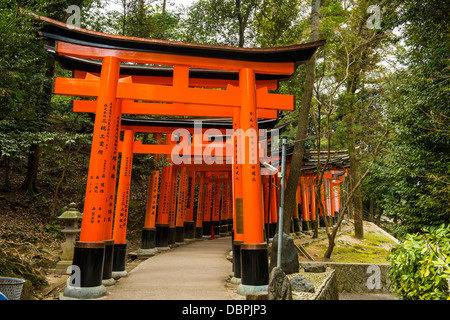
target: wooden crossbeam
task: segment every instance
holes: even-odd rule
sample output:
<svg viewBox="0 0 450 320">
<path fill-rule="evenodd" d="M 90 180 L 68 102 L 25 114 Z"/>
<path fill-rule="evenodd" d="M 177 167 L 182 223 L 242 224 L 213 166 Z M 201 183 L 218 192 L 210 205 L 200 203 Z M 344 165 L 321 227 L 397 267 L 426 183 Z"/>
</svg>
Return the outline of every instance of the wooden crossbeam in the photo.
<svg viewBox="0 0 450 320">
<path fill-rule="evenodd" d="M 172 103 L 167 103 L 137 102 L 130 100 L 122 100 L 121 113 L 123 114 L 146 115 L 150 114 L 152 115 L 185 116 L 198 117 L 205 116 L 205 111 L 214 108 L 214 112 L 210 112 L 208 117 L 215 118 L 229 118 L 233 117 L 234 108 L 227 107 L 213 106 L 194 104 Z M 73 112 L 84 112 L 95 113 L 97 104 L 97 101 L 87 100 L 73 100 Z M 276 119 L 278 115 L 276 110 L 264 109 L 257 109 L 257 115 L 259 119 Z"/>
<path fill-rule="evenodd" d="M 173 103 L 184 103 L 205 105 L 205 117 L 213 111 L 207 108 L 212 105 L 217 106 L 236 107 L 240 107 L 241 101 L 240 99 L 241 95 L 239 87 L 228 85 L 227 90 L 220 90 L 171 86 L 123 82 L 119 82 L 117 88 L 117 98 L 141 101 L 147 101 Z M 92 97 L 97 97 L 99 93 L 100 84 L 99 80 L 68 78 L 55 78 L 53 94 L 62 95 Z M 294 107 L 294 100 L 292 95 L 285 95 L 269 93 L 267 87 L 263 87 L 256 90 L 257 104 L 257 109 L 266 109 L 292 111 Z"/>
<path fill-rule="evenodd" d="M 226 89 L 228 85 L 239 86 L 239 80 L 210 79 L 196 78 L 189 78 L 188 82 L 188 86 L 190 87 L 213 88 Z M 121 75 L 120 80 L 126 78 L 130 78 L 133 83 L 151 84 L 168 85 L 170 86 L 173 85 L 173 78 L 169 77 L 153 76 Z M 92 73 L 84 71 L 74 70 L 74 78 L 81 79 L 88 79 L 95 80 L 100 78 L 100 73 Z M 266 87 L 270 90 L 274 90 L 278 89 L 278 80 L 256 80 L 256 87 L 259 88 Z"/>
</svg>

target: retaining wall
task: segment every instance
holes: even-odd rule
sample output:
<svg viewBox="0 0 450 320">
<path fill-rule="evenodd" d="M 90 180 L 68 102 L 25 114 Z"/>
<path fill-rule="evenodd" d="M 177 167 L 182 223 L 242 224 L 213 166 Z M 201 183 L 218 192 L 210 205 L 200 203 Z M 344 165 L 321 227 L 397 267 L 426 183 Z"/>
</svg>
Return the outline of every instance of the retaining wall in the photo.
<svg viewBox="0 0 450 320">
<path fill-rule="evenodd" d="M 334 278 L 335 286 L 339 293 L 390 293 L 390 283 L 388 278 L 389 268 L 389 264 L 350 263 L 326 262 L 312 262 L 304 263 L 300 262 L 300 268 L 310 265 L 319 264 L 325 265 L 327 267 L 335 270 Z"/>
</svg>

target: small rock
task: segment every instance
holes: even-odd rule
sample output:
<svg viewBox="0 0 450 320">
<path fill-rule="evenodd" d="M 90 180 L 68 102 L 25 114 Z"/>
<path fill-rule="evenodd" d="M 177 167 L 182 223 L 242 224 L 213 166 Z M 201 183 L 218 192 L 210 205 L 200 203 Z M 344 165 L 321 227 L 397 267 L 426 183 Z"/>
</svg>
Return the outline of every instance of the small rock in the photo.
<svg viewBox="0 0 450 320">
<path fill-rule="evenodd" d="M 292 295 L 291 283 L 286 275 L 280 267 L 274 267 L 270 274 L 270 278 L 268 286 L 268 300 L 293 300 Z"/>
<path fill-rule="evenodd" d="M 299 265 L 297 249 L 295 248 L 293 240 L 290 236 L 283 232 L 282 240 L 281 263 L 281 267 L 284 273 L 289 274 L 296 273 L 299 269 Z M 272 248 L 270 255 L 270 261 L 269 270 L 271 270 L 277 265 L 278 253 L 278 234 L 275 234 L 273 239 Z"/>
<path fill-rule="evenodd" d="M 322 273 L 326 271 L 326 267 L 324 264 L 318 263 L 304 263 L 306 264 L 302 264 L 302 266 L 305 272 L 318 273 Z"/>
<path fill-rule="evenodd" d="M 307 292 L 314 293 L 315 291 L 314 286 L 311 281 L 304 277 L 299 275 L 300 276 L 294 276 L 290 281 L 292 290 L 295 291 Z"/>
</svg>

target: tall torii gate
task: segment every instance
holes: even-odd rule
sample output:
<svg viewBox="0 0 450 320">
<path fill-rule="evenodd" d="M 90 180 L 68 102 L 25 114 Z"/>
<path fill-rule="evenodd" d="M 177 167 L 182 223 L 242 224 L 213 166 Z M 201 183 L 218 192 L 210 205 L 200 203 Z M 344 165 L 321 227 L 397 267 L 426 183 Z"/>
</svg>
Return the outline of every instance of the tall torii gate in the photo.
<svg viewBox="0 0 450 320">
<path fill-rule="evenodd" d="M 277 80 L 288 79 L 295 71 L 297 66 L 307 62 L 315 51 L 325 41 L 275 48 L 238 48 L 125 37 L 105 34 L 74 27 L 45 17 L 35 17 L 45 23 L 40 33 L 45 37 L 55 41 L 55 55 L 101 61 L 100 77 L 96 78 L 56 78 L 54 94 L 96 98 L 95 110 L 96 114 L 80 238 L 75 247 L 73 264 L 78 266 L 81 286 L 75 289 L 68 286 L 65 291 L 65 295 L 72 298 L 92 298 L 104 296 L 106 289 L 102 284 L 105 243 L 110 243 L 112 238 L 112 223 L 104 223 L 115 192 L 113 180 L 120 122 L 122 103 L 130 100 L 134 103 L 145 101 L 150 104 L 135 106 L 149 110 L 139 112 L 150 115 L 167 104 L 172 104 L 172 108 L 195 109 L 198 116 L 208 117 L 216 108 L 223 111 L 225 107 L 233 108 L 233 127 L 246 133 L 235 138 L 242 139 L 240 148 L 235 148 L 235 157 L 241 157 L 241 163 L 233 165 L 234 200 L 236 236 L 241 235 L 240 241 L 241 281 L 239 288 L 241 292 L 259 291 L 268 285 L 268 266 L 267 247 L 263 233 L 264 217 L 262 209 L 261 181 L 258 154 L 257 115 L 258 109 L 293 110 L 294 102 L 293 96 L 269 93 L 269 86 L 257 85 L 258 74 Z M 126 73 L 123 63 L 170 66 L 173 74 L 168 83 L 162 83 L 157 79 L 146 78 L 144 82 Z M 190 77 L 192 69 L 200 69 L 217 74 L 228 73 L 234 75 L 234 80 L 227 79 L 226 88 L 211 81 L 207 87 L 202 79 L 198 87 Z M 225 78 L 218 76 L 219 82 Z"/>
</svg>

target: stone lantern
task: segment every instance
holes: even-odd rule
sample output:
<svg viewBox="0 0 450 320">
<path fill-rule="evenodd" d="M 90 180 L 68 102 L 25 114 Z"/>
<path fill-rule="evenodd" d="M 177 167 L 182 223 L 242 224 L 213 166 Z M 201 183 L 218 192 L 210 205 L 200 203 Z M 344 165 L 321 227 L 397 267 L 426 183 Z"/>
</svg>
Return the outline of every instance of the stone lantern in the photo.
<svg viewBox="0 0 450 320">
<path fill-rule="evenodd" d="M 80 232 L 79 223 L 82 219 L 82 214 L 76 208 L 76 203 L 71 203 L 68 210 L 58 217 L 56 219 L 63 221 L 65 225 L 63 230 L 61 230 L 65 238 L 65 242 L 63 245 L 63 253 L 61 259 L 56 266 L 56 272 L 61 274 L 68 273 L 67 268 L 71 265 L 73 260 L 74 248 L 77 236 Z"/>
</svg>

